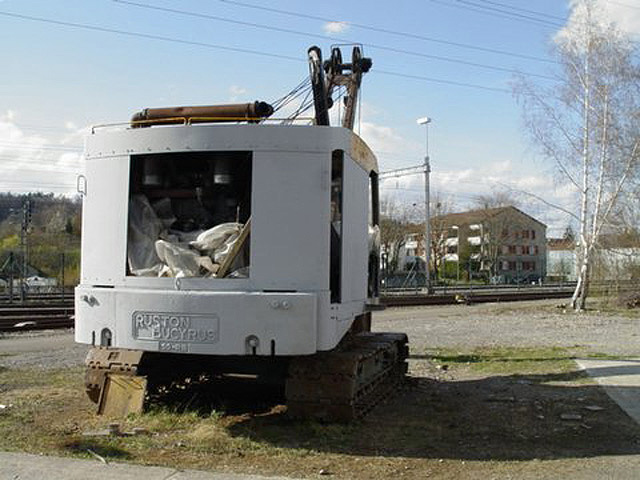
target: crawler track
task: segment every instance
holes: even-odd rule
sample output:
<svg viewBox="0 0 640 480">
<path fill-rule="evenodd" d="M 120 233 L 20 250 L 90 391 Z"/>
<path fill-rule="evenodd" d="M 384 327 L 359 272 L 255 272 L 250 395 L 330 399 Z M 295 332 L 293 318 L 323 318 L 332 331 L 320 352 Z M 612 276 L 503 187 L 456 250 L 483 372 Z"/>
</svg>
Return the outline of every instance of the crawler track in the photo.
<svg viewBox="0 0 640 480">
<path fill-rule="evenodd" d="M 289 415 L 294 418 L 313 419 L 332 422 L 348 422 L 366 415 L 373 407 L 387 396 L 397 384 L 402 381 L 407 370 L 406 359 L 408 355 L 407 335 L 398 333 L 368 333 L 357 334 L 335 350 L 304 357 L 296 357 L 291 362 L 285 388 Z"/>
</svg>

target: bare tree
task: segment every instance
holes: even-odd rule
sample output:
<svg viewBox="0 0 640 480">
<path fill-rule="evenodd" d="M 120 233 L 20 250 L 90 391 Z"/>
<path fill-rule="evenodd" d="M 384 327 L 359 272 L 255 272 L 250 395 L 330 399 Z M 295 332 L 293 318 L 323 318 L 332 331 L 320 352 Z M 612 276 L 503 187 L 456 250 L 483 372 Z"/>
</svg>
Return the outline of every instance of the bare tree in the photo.
<svg viewBox="0 0 640 480">
<path fill-rule="evenodd" d="M 640 72 L 634 61 L 634 48 L 632 42 L 612 25 L 605 23 L 595 0 L 575 0 L 569 24 L 555 37 L 554 52 L 561 69 L 557 84 L 547 88 L 537 87 L 522 79 L 517 83 L 516 92 L 523 107 L 526 122 L 532 138 L 545 156 L 553 161 L 564 182 L 571 184 L 578 194 L 577 209 L 557 207 L 575 219 L 579 224 L 578 239 L 579 266 L 577 287 L 572 298 L 572 307 L 577 310 L 584 310 L 588 294 L 591 263 L 599 236 L 609 227 L 611 218 L 637 171 L 640 149 L 640 136 L 637 125 L 640 108 L 639 82 Z"/>
<path fill-rule="evenodd" d="M 499 272 L 499 259 L 504 254 L 503 249 L 508 244 L 509 238 L 509 233 L 520 229 L 518 217 L 512 214 L 513 210 L 504 208 L 504 207 L 515 206 L 517 202 L 512 194 L 504 191 L 496 191 L 491 194 L 477 196 L 476 203 L 481 214 L 482 234 L 481 256 L 480 260 L 484 264 L 484 268 L 488 270 L 492 276 L 497 276 Z"/>
<path fill-rule="evenodd" d="M 381 243 L 382 251 L 386 254 L 387 269 L 392 272 L 396 270 L 398 265 L 398 255 L 401 247 L 404 243 L 408 234 L 413 232 L 415 229 L 409 221 L 407 210 L 404 205 L 399 203 L 390 197 L 383 197 L 380 202 L 380 208 L 381 216 L 380 225 Z"/>
<path fill-rule="evenodd" d="M 453 206 L 451 201 L 444 198 L 440 192 L 436 191 L 432 195 L 430 208 L 431 212 L 431 243 L 431 251 L 430 258 L 434 279 L 439 279 L 441 269 L 446 253 L 446 242 L 449 230 L 451 226 L 447 220 L 446 215 L 452 212 Z"/>
<path fill-rule="evenodd" d="M 489 194 L 478 195 L 474 201 L 478 209 L 490 209 L 511 206 L 517 206 L 517 200 L 511 192 L 500 190 L 496 190 Z"/>
</svg>

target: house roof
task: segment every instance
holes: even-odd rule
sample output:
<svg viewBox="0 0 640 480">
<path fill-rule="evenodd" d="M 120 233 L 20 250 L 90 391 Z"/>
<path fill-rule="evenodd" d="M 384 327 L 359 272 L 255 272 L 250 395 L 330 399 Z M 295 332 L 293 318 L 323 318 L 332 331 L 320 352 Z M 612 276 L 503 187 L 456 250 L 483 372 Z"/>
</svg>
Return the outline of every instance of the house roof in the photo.
<svg viewBox="0 0 640 480">
<path fill-rule="evenodd" d="M 547 243 L 547 249 L 553 251 L 574 250 L 576 245 L 575 240 L 564 238 L 548 238 Z"/>
<path fill-rule="evenodd" d="M 501 207 L 480 209 L 438 216 L 432 218 L 432 221 L 443 221 L 451 225 L 463 225 L 480 223 L 508 211 L 515 211 L 525 216 L 546 228 L 546 225 L 538 220 L 519 209 L 513 206 Z"/>
</svg>

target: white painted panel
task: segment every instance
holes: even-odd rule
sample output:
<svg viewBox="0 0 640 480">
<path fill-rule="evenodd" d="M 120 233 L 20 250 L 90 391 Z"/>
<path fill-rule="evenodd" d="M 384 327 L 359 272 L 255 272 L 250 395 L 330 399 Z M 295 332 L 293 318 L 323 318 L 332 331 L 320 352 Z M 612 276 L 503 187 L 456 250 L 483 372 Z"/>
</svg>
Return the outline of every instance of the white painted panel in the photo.
<svg viewBox="0 0 640 480">
<path fill-rule="evenodd" d="M 368 207 L 369 195 L 367 174 L 345 154 L 344 171 L 343 210 L 343 257 L 342 280 L 342 303 L 358 300 L 366 301 L 367 292 L 368 248 Z"/>
<path fill-rule="evenodd" d="M 161 340 L 143 339 L 138 331 L 137 339 L 134 325 L 138 315 L 157 315 L 167 317 L 181 317 L 187 321 L 181 326 L 198 330 L 214 330 L 214 338 L 201 341 L 184 341 L 180 336 L 180 331 L 176 331 L 175 341 L 164 342 L 179 349 L 185 347 L 184 353 L 227 355 L 247 355 L 246 338 L 253 335 L 259 340 L 258 355 L 271 355 L 270 344 L 274 340 L 276 355 L 310 354 L 316 352 L 316 296 L 312 294 L 267 294 L 259 292 L 163 292 L 128 289 L 115 289 L 117 314 L 116 347 L 157 351 L 162 349 Z M 171 338 L 172 332 L 166 332 Z"/>
<path fill-rule="evenodd" d="M 116 317 L 115 312 L 115 301 L 112 289 L 100 289 L 80 286 L 75 289 L 75 342 L 91 344 L 95 341 L 96 346 L 100 344 L 101 333 L 103 329 L 108 328 L 113 334 L 115 331 Z M 117 342 L 117 337 L 112 339 Z"/>
<path fill-rule="evenodd" d="M 328 289 L 329 262 L 330 160 L 330 152 L 319 154 L 284 152 L 254 152 L 251 240 L 251 279 L 255 286 L 260 289 L 297 290 L 303 291 Z"/>
<path fill-rule="evenodd" d="M 98 285 L 112 285 L 123 278 L 125 271 L 127 231 L 129 173 L 129 156 L 91 159 L 86 162 L 87 191 L 83 205 L 82 260 L 82 283 Z"/>
</svg>

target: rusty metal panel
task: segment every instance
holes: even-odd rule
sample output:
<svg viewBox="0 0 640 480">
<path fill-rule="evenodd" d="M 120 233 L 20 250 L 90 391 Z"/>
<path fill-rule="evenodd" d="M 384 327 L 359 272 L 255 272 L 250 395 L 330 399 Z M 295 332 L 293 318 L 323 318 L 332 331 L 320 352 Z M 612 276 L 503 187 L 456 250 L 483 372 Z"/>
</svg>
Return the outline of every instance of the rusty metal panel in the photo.
<svg viewBox="0 0 640 480">
<path fill-rule="evenodd" d="M 147 385 L 147 381 L 146 377 L 140 376 L 134 376 L 109 373 L 105 377 L 105 382 L 101 392 L 100 400 L 98 404 L 98 414 L 114 417 L 124 417 L 131 413 L 141 413 L 143 410 Z"/>
</svg>

